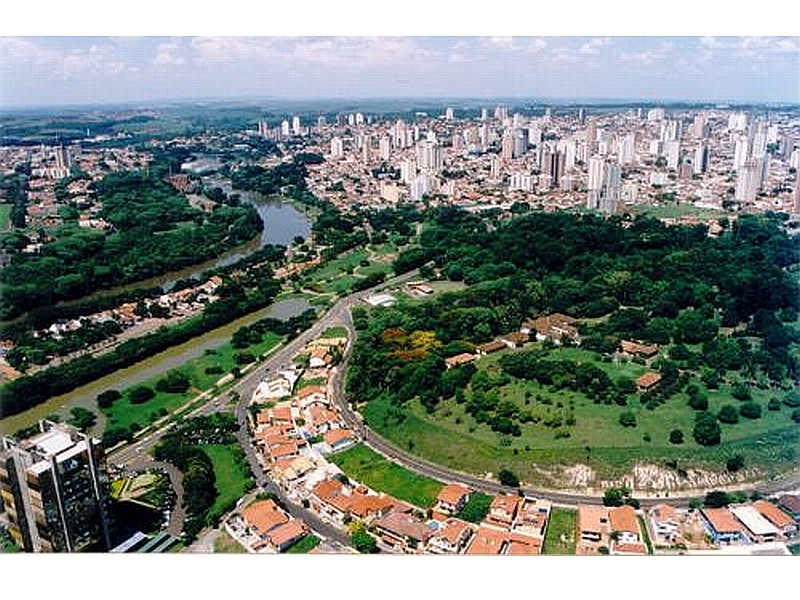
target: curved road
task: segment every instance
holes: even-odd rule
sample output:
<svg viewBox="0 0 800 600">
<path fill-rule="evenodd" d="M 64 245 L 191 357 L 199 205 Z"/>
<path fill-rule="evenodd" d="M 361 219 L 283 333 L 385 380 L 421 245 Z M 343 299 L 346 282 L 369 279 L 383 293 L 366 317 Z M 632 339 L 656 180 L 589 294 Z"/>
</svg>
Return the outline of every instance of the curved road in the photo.
<svg viewBox="0 0 800 600">
<path fill-rule="evenodd" d="M 166 532 L 176 537 L 180 537 L 185 516 L 185 507 L 183 503 L 184 492 L 183 487 L 183 474 L 179 469 L 170 463 L 141 459 L 125 466 L 132 471 L 143 471 L 153 469 L 158 469 L 166 472 L 169 478 L 173 489 L 175 493 L 175 502 L 170 517 L 169 523 L 166 529 Z"/>
</svg>

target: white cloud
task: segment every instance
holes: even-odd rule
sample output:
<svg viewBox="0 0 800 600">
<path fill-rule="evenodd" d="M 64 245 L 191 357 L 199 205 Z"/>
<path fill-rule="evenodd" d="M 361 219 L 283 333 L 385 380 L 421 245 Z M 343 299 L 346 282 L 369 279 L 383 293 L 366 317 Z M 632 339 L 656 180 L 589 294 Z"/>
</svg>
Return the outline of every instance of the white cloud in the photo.
<svg viewBox="0 0 800 600">
<path fill-rule="evenodd" d="M 545 39 L 540 37 L 536 37 L 531 39 L 527 45 L 527 53 L 537 53 L 547 47 L 548 43 Z"/>
<path fill-rule="evenodd" d="M 596 37 L 583 44 L 580 49 L 579 52 L 584 55 L 593 55 L 598 53 L 603 48 L 611 44 L 611 38 L 607 37 Z"/>
<path fill-rule="evenodd" d="M 179 49 L 179 45 L 176 41 L 159 44 L 156 55 L 153 60 L 153 64 L 157 66 L 180 66 L 186 64 L 186 59 L 178 53 Z"/>
</svg>

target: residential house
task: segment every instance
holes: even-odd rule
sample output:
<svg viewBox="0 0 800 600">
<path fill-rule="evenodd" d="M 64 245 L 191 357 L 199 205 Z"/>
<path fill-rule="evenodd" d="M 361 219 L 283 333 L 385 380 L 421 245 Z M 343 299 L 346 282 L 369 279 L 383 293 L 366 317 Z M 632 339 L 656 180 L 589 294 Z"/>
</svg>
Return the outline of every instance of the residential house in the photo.
<svg viewBox="0 0 800 600">
<path fill-rule="evenodd" d="M 650 359 L 654 357 L 658 354 L 659 350 L 658 346 L 654 345 L 646 345 L 638 342 L 627 340 L 622 340 L 620 343 L 620 349 L 622 354 L 630 356 L 633 356 L 645 359 Z"/>
<path fill-rule="evenodd" d="M 479 356 L 484 356 L 493 353 L 506 348 L 506 345 L 502 341 L 497 340 L 490 342 L 477 346 L 476 350 Z"/>
<path fill-rule="evenodd" d="M 272 547 L 280 551 L 284 550 L 308 533 L 308 529 L 303 522 L 291 519 L 273 500 L 269 499 L 256 502 L 247 507 L 241 512 L 249 533 L 259 540 L 252 546 L 255 551 L 265 547 Z"/>
<path fill-rule="evenodd" d="M 437 501 L 433 509 L 434 511 L 448 515 L 454 515 L 462 509 L 469 499 L 472 493 L 471 489 L 461 484 L 456 483 L 445 485 L 437 496 Z"/>
<path fill-rule="evenodd" d="M 646 392 L 651 390 L 658 386 L 662 379 L 661 374 L 650 371 L 637 378 L 636 383 L 637 387 L 640 392 Z"/>
<path fill-rule="evenodd" d="M 319 346 L 316 346 L 311 350 L 309 358 L 309 366 L 312 368 L 320 368 L 330 366 L 333 361 L 332 357 L 327 348 Z"/>
<path fill-rule="evenodd" d="M 345 495 L 345 488 L 343 483 L 337 479 L 327 479 L 314 486 L 308 499 L 310 504 L 311 509 L 319 514 L 341 522 L 344 518 L 348 508 L 342 509 L 342 503 L 334 500 L 337 498 Z"/>
<path fill-rule="evenodd" d="M 530 498 L 524 498 L 518 510 L 517 516 L 513 526 L 514 531 L 543 539 L 552 505 L 549 500 Z"/>
<path fill-rule="evenodd" d="M 741 522 L 732 514 L 728 508 L 702 508 L 700 513 L 704 520 L 704 528 L 716 544 L 748 543 L 748 538 Z"/>
<path fill-rule="evenodd" d="M 517 331 L 510 333 L 501 337 L 500 340 L 502 342 L 509 348 L 520 348 L 524 346 L 529 340 L 529 334 Z"/>
<path fill-rule="evenodd" d="M 321 435 L 331 430 L 341 427 L 338 414 L 325 406 L 313 405 L 306 412 L 306 425 L 310 427 L 315 435 Z"/>
<path fill-rule="evenodd" d="M 284 551 L 308 534 L 309 530 L 304 522 L 293 519 L 281 525 L 269 532 L 267 536 L 272 545 L 280 552 Z"/>
<path fill-rule="evenodd" d="M 652 529 L 654 536 L 670 543 L 676 542 L 679 537 L 680 519 L 677 510 L 672 506 L 665 504 L 659 504 L 649 511 L 650 522 L 652 525 Z"/>
<path fill-rule="evenodd" d="M 772 542 L 781 537 L 781 532 L 776 526 L 767 519 L 754 507 L 750 505 L 732 506 L 729 511 L 744 525 L 746 533 L 750 540 L 756 543 Z"/>
<path fill-rule="evenodd" d="M 374 526 L 384 542 L 392 547 L 408 551 L 414 551 L 426 545 L 435 533 L 435 529 L 411 515 L 393 511 L 374 522 Z"/>
<path fill-rule="evenodd" d="M 534 334 L 538 342 L 549 339 L 558 344 L 562 343 L 564 339 L 568 339 L 577 344 L 580 344 L 580 336 L 576 326 L 575 328 L 576 319 L 559 313 L 554 314 L 523 322 L 519 332 L 527 334 Z"/>
<path fill-rule="evenodd" d="M 474 533 L 474 526 L 467 522 L 451 517 L 444 521 L 428 543 L 427 550 L 432 553 L 437 554 L 458 554 L 463 553 L 470 541 Z"/>
<path fill-rule="evenodd" d="M 766 519 L 774 525 L 781 533 L 784 538 L 792 538 L 796 536 L 798 532 L 798 525 L 792 517 L 774 504 L 765 500 L 759 500 L 753 503 L 753 507 Z"/>
<path fill-rule="evenodd" d="M 578 511 L 578 522 L 579 536 L 581 540 L 592 542 L 602 542 L 610 533 L 610 525 L 608 508 L 596 506 L 579 506 Z"/>
<path fill-rule="evenodd" d="M 338 429 L 333 429 L 322 434 L 323 440 L 330 449 L 331 452 L 334 453 L 354 445 L 358 442 L 358 438 L 354 432 L 346 428 L 342 428 Z"/>
<path fill-rule="evenodd" d="M 305 409 L 313 405 L 328 405 L 328 400 L 325 388 L 315 385 L 309 385 L 299 390 L 296 395 L 300 408 Z"/>
<path fill-rule="evenodd" d="M 647 554 L 647 549 L 642 540 L 642 535 L 638 519 L 634 508 L 627 505 L 611 508 L 608 510 L 611 530 L 611 537 L 612 541 L 611 552 L 615 554 Z"/>
<path fill-rule="evenodd" d="M 455 356 L 451 357 L 445 359 L 445 364 L 447 369 L 451 369 L 451 368 L 472 362 L 478 357 L 474 354 L 468 353 L 462 353 Z"/>
<path fill-rule="evenodd" d="M 800 522 L 800 495 L 786 495 L 782 495 L 778 500 L 778 506 L 784 510 L 794 518 L 796 522 Z"/>
<path fill-rule="evenodd" d="M 486 520 L 490 523 L 500 525 L 506 527 L 511 527 L 515 518 L 522 499 L 518 496 L 502 495 L 498 495 L 492 500 Z"/>
<path fill-rule="evenodd" d="M 475 533 L 469 546 L 466 552 L 469 555 L 499 555 L 504 551 L 507 544 L 506 533 L 501 530 L 491 527 L 482 524 Z"/>
</svg>

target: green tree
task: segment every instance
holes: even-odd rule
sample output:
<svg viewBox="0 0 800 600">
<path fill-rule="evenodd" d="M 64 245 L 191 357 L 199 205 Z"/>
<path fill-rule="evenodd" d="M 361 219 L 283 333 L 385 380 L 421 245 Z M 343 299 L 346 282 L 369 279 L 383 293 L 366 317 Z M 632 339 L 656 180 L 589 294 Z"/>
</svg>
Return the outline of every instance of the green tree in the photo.
<svg viewBox="0 0 800 600">
<path fill-rule="evenodd" d="M 110 389 L 112 390 L 107 390 L 99 394 L 96 399 L 97 404 L 99 408 L 108 408 L 116 401 L 122 398 L 122 394 L 118 390 Z"/>
<path fill-rule="evenodd" d="M 637 423 L 635 414 L 631 411 L 625 411 L 619 415 L 619 422 L 622 426 L 627 427 L 636 427 Z"/>
<path fill-rule="evenodd" d="M 358 552 L 364 554 L 372 554 L 380 552 L 376 541 L 366 530 L 366 529 L 362 523 L 358 522 L 351 529 L 350 537 L 351 541 Z"/>
<path fill-rule="evenodd" d="M 718 508 L 726 506 L 731 503 L 731 498 L 727 492 L 716 490 L 714 490 L 707 493 L 704 500 L 704 506 L 710 508 Z"/>
<path fill-rule="evenodd" d="M 505 486 L 512 487 L 519 487 L 520 482 L 516 474 L 511 471 L 506 469 L 502 469 L 498 475 L 500 483 Z"/>
<path fill-rule="evenodd" d="M 150 400 L 155 396 L 155 392 L 150 388 L 142 385 L 132 388 L 128 393 L 131 404 L 142 404 Z"/>
<path fill-rule="evenodd" d="M 727 471 L 732 472 L 736 472 L 742 469 L 745 463 L 744 458 L 742 455 L 737 454 L 730 458 L 726 462 L 726 467 Z"/>
<path fill-rule="evenodd" d="M 675 429 L 670 432 L 669 439 L 671 443 L 677 445 L 682 444 L 684 440 L 684 436 L 683 432 L 679 429 Z"/>
<path fill-rule="evenodd" d="M 750 419 L 759 419 L 762 415 L 762 408 L 757 402 L 753 401 L 748 401 L 741 405 L 739 411 L 742 417 Z"/>
<path fill-rule="evenodd" d="M 734 405 L 726 404 L 721 407 L 718 413 L 718 418 L 720 422 L 728 424 L 734 424 L 738 423 L 739 419 L 739 412 Z"/>
<path fill-rule="evenodd" d="M 696 413 L 695 421 L 693 431 L 693 435 L 697 443 L 704 446 L 712 446 L 720 444 L 721 434 L 721 429 L 714 415 L 707 411 Z"/>
</svg>

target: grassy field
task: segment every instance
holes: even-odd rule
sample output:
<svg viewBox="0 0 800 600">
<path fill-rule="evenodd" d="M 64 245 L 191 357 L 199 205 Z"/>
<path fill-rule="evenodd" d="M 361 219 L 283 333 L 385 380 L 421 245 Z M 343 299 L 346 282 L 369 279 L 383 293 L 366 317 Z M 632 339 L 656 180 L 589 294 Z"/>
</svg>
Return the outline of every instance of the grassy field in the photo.
<svg viewBox="0 0 800 600">
<path fill-rule="evenodd" d="M 106 429 L 118 427 L 127 428 L 134 424 L 142 428 L 184 405 L 196 394 L 190 390 L 183 393 L 168 393 L 156 391 L 155 397 L 141 404 L 132 404 L 127 393 L 123 393 L 123 397 L 115 402 L 108 408 L 101 409 L 108 418 Z M 155 385 L 158 380 L 163 378 L 163 374 L 147 381 L 143 384 L 155 390 Z"/>
<path fill-rule="evenodd" d="M 308 534 L 288 548 L 285 552 L 287 554 L 306 554 L 316 547 L 321 543 L 321 539 L 313 534 Z"/>
<path fill-rule="evenodd" d="M 452 399 L 442 401 L 431 415 L 415 399 L 399 410 L 379 398 L 368 402 L 361 411 L 371 426 L 403 448 L 413 447 L 412 452 L 437 463 L 479 474 L 493 474 L 504 468 L 514 471 L 527 483 L 545 483 L 533 465 L 563 465 L 580 462 L 595 468 L 601 476 L 617 477 L 642 458 L 663 463 L 678 460 L 683 464 L 721 469 L 728 457 L 742 453 L 747 464 L 775 470 L 794 465 L 800 452 L 800 428 L 789 419 L 790 410 L 768 411 L 765 405 L 775 392 L 753 389 L 752 396 L 762 407 L 762 418 L 753 420 L 743 418 L 735 425 L 722 424 L 722 444 L 711 448 L 696 445 L 692 435 L 695 412 L 688 406 L 688 395 L 677 394 L 653 410 L 646 408 L 634 394 L 630 397 L 627 406 L 597 404 L 582 394 L 571 390 L 555 391 L 548 386 L 513 379 L 496 389 L 500 399 L 510 401 L 541 421 L 522 424 L 520 437 L 501 436 L 485 424 L 480 424 Z M 605 363 L 591 353 L 577 348 L 557 348 L 550 357 L 592 362 L 615 379 L 624 376 L 635 378 L 649 368 L 632 362 Z M 708 390 L 698 379 L 695 384 L 708 394 L 710 410 L 715 413 L 725 404 L 740 405 L 731 395 L 731 384 L 724 384 L 717 390 Z M 476 361 L 477 369 L 491 373 L 499 373 L 498 357 L 502 352 Z M 618 420 L 623 411 L 632 411 L 638 424 L 634 427 L 623 427 Z M 681 429 L 685 440 L 681 445 L 670 444 L 669 435 L 673 429 Z M 546 422 L 561 418 L 562 426 L 547 427 Z M 568 417 L 574 418 L 574 425 L 566 425 Z"/>
<path fill-rule="evenodd" d="M 456 516 L 461 519 L 469 522 L 476 523 L 482 522 L 488 513 L 493 499 L 491 496 L 480 492 L 474 492 L 471 496 L 461 511 Z"/>
<path fill-rule="evenodd" d="M 696 217 L 702 219 L 716 219 L 727 216 L 725 211 L 697 207 L 692 204 L 682 204 L 670 203 L 662 206 L 651 206 L 639 205 L 630 207 L 626 210 L 632 214 L 641 214 L 657 218 L 669 218 Z"/>
<path fill-rule="evenodd" d="M 360 445 L 334 455 L 330 458 L 349 477 L 377 491 L 386 493 L 398 499 L 403 500 L 423 508 L 428 508 L 434 504 L 437 496 L 443 486 L 440 482 L 412 472 L 392 462 L 365 446 Z"/>
<path fill-rule="evenodd" d="M 561 508 L 553 508 L 551 511 L 544 542 L 542 553 L 546 555 L 574 555 L 576 548 L 576 541 L 575 537 L 577 522 L 577 510 Z"/>
<path fill-rule="evenodd" d="M 188 362 L 178 369 L 188 375 L 192 386 L 187 392 L 180 394 L 166 393 L 157 391 L 154 398 L 142 404 L 132 404 L 126 393 L 109 408 L 101 409 L 108 418 L 106 428 L 121 427 L 126 428 L 135 423 L 144 427 L 185 404 L 201 390 L 209 389 L 235 366 L 233 354 L 242 350 L 234 350 L 229 343 Z M 249 347 L 247 351 L 257 356 L 281 343 L 283 337 L 267 331 L 261 343 Z M 142 384 L 154 389 L 157 382 L 165 376 L 159 375 L 146 381 Z M 206 369 L 218 367 L 222 371 L 208 374 Z"/>
<path fill-rule="evenodd" d="M 12 207 L 10 204 L 0 204 L 0 232 L 8 230 L 10 226 L 10 218 Z"/>
<path fill-rule="evenodd" d="M 322 333 L 321 337 L 327 339 L 331 339 L 347 337 L 347 329 L 343 326 L 339 326 L 333 327 L 327 329 Z"/>
<path fill-rule="evenodd" d="M 214 521 L 220 517 L 235 504 L 237 500 L 245 495 L 249 485 L 253 479 L 247 467 L 241 462 L 236 460 L 236 451 L 242 452 L 237 445 L 203 445 L 199 447 L 210 457 L 213 467 L 216 481 L 215 485 L 219 493 L 218 497 L 208 513 L 210 521 Z"/>
</svg>

